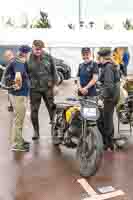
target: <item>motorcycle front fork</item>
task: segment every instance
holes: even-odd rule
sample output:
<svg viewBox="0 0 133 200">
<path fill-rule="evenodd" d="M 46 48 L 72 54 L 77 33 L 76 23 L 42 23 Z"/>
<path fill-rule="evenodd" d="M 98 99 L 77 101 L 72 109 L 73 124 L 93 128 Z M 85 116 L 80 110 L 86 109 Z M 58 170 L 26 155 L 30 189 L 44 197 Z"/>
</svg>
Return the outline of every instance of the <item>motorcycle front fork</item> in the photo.
<svg viewBox="0 0 133 200">
<path fill-rule="evenodd" d="M 87 129 L 86 125 L 87 127 L 87 122 L 88 121 L 84 120 L 82 122 L 82 135 L 81 133 L 82 138 L 85 138 Z"/>
<path fill-rule="evenodd" d="M 86 139 L 86 137 L 88 133 L 87 134 L 88 130 L 89 125 L 90 126 L 94 126 L 97 124 L 95 123 L 91 123 L 90 121 L 90 124 L 87 120 L 83 120 L 82 123 L 82 132 L 81 136 L 85 141 Z M 89 123 L 89 124 L 88 125 L 88 123 Z"/>
<path fill-rule="evenodd" d="M 83 120 L 82 123 L 82 130 L 81 139 L 83 143 L 83 147 L 82 145 L 83 149 L 83 153 L 84 152 L 86 147 L 86 143 L 87 129 L 87 120 Z"/>
</svg>

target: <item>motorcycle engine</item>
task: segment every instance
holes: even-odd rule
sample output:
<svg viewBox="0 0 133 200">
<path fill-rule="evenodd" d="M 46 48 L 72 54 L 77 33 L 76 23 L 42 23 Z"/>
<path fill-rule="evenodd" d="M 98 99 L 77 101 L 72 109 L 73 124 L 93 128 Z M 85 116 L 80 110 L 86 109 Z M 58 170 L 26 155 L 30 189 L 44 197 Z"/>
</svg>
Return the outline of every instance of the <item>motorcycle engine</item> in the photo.
<svg viewBox="0 0 133 200">
<path fill-rule="evenodd" d="M 82 124 L 81 126 L 82 123 L 80 117 L 81 116 L 75 115 L 71 122 L 71 124 L 69 126 L 68 131 L 71 135 L 73 137 L 78 137 L 79 138 L 81 132 L 81 128 Z"/>
<path fill-rule="evenodd" d="M 131 96 L 129 95 L 126 99 L 123 105 L 121 105 L 121 107 L 118 112 L 118 116 L 120 121 L 122 122 L 120 123 L 127 124 L 133 121 L 133 96 Z"/>
<path fill-rule="evenodd" d="M 128 124 L 129 122 L 128 118 L 128 114 L 126 110 L 123 110 L 119 112 L 119 118 L 122 124 Z"/>
</svg>

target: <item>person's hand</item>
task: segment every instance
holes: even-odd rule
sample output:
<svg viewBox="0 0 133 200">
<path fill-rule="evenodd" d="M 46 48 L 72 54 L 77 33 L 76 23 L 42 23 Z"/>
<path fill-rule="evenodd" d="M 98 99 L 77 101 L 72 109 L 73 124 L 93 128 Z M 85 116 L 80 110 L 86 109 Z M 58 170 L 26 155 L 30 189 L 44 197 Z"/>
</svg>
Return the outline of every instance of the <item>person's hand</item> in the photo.
<svg viewBox="0 0 133 200">
<path fill-rule="evenodd" d="M 13 86 L 14 90 L 20 90 L 22 86 L 19 84 L 15 83 Z"/>
<path fill-rule="evenodd" d="M 83 88 L 78 89 L 80 90 L 81 94 L 86 95 L 88 93 L 88 89 L 85 87 Z"/>
<path fill-rule="evenodd" d="M 82 91 L 85 96 L 88 92 L 88 88 L 84 87 L 83 89 L 82 87 Z"/>
</svg>

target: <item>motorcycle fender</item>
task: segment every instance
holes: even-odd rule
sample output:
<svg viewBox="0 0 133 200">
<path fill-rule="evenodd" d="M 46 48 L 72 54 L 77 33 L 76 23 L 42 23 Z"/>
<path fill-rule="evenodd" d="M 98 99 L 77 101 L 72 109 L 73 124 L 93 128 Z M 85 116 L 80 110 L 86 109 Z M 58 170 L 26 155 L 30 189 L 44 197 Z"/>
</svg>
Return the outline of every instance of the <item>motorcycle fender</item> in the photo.
<svg viewBox="0 0 133 200">
<path fill-rule="evenodd" d="M 87 126 L 89 127 L 98 125 L 97 124 L 97 123 L 92 121 L 87 122 Z"/>
</svg>

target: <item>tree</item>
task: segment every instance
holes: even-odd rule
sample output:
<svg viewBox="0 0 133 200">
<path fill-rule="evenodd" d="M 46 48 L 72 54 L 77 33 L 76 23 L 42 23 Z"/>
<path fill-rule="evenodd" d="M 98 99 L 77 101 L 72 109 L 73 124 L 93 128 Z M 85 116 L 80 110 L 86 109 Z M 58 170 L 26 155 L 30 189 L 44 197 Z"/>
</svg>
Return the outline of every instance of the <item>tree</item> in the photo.
<svg viewBox="0 0 133 200">
<path fill-rule="evenodd" d="M 14 24 L 11 17 L 8 17 L 7 21 L 5 23 L 6 26 L 13 27 L 14 25 Z"/>
<path fill-rule="evenodd" d="M 94 28 L 95 22 L 91 21 L 90 20 L 89 25 L 92 30 L 93 26 Z"/>
<path fill-rule="evenodd" d="M 127 30 L 133 30 L 133 25 L 130 19 L 127 18 L 125 22 L 123 22 L 123 27 Z"/>
<path fill-rule="evenodd" d="M 80 28 L 83 28 L 85 23 L 84 21 L 80 21 Z"/>
<path fill-rule="evenodd" d="M 75 25 L 73 24 L 68 24 L 68 28 L 72 30 L 76 29 L 75 28 Z"/>
<path fill-rule="evenodd" d="M 104 23 L 104 30 L 112 30 L 113 28 L 113 26 L 112 25 L 108 23 Z"/>
<path fill-rule="evenodd" d="M 33 24 L 32 23 L 31 28 L 51 28 L 51 25 L 48 18 L 48 14 L 42 11 L 40 11 L 40 19 L 35 22 L 35 24 Z"/>
</svg>

